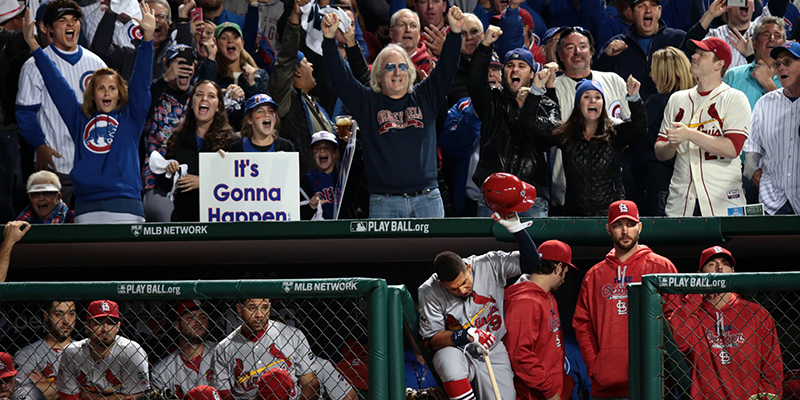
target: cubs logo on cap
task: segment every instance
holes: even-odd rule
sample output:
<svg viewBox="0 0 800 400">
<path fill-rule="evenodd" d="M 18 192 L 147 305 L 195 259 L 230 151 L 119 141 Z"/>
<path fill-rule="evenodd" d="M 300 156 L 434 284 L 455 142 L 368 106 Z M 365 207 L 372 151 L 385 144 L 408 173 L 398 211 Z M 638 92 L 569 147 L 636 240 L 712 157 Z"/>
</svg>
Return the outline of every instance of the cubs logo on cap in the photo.
<svg viewBox="0 0 800 400">
<path fill-rule="evenodd" d="M 92 302 L 87 309 L 87 321 L 94 318 L 110 317 L 118 319 L 120 318 L 119 312 L 119 308 L 116 302 L 109 300 L 98 300 Z"/>
<path fill-rule="evenodd" d="M 720 246 L 713 246 L 704 250 L 701 254 L 699 266 L 700 271 L 708 261 L 712 257 L 719 255 L 725 256 L 729 261 L 732 269 L 735 268 L 735 260 L 732 255 L 730 251 Z"/>
<path fill-rule="evenodd" d="M 0 379 L 4 379 L 10 377 L 17 376 L 18 372 L 15 368 L 12 356 L 9 354 L 4 352 L 0 352 Z"/>
<path fill-rule="evenodd" d="M 248 113 L 253 109 L 261 105 L 266 104 L 273 106 L 276 110 L 280 107 L 273 99 L 272 97 L 266 94 L 257 94 L 252 96 L 246 101 L 245 108 L 245 112 Z"/>
<path fill-rule="evenodd" d="M 618 220 L 624 218 L 626 218 L 638 223 L 640 222 L 639 217 L 639 213 L 637 205 L 633 201 L 627 200 L 620 200 L 613 203 L 609 206 L 608 220 L 608 224 L 612 224 Z"/>
</svg>

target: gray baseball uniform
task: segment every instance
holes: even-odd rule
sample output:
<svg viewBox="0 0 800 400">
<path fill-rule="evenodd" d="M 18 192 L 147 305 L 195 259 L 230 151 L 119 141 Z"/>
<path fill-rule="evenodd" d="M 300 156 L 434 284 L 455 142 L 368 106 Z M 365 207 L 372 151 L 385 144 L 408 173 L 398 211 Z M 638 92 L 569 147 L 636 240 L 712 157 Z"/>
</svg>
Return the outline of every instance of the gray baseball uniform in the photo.
<svg viewBox="0 0 800 400">
<path fill-rule="evenodd" d="M 56 383 L 56 375 L 58 370 L 60 354 L 62 350 L 59 348 L 53 349 L 42 339 L 22 348 L 14 357 L 14 361 L 19 372 L 16 378 L 17 387 L 14 394 L 18 400 L 44 400 L 45 396 L 39 389 L 34 382 L 30 380 L 27 376 L 33 369 L 40 371 L 45 378 L 54 386 Z"/>
<path fill-rule="evenodd" d="M 101 394 L 137 394 L 149 388 L 147 355 L 139 344 L 121 336 L 117 336 L 108 356 L 102 361 L 98 363 L 93 360 L 88 338 L 74 343 L 65 348 L 61 355 L 57 383 L 59 393 L 80 397 L 81 390 Z"/>
<path fill-rule="evenodd" d="M 205 349 L 198 364 L 194 364 L 190 361 L 185 361 L 181 356 L 180 349 L 176 350 L 155 365 L 151 373 L 151 381 L 154 388 L 160 390 L 169 388 L 181 398 L 193 388 L 200 385 L 210 385 L 211 365 L 211 360 L 214 348 L 216 344 L 210 341 L 205 341 Z"/>
</svg>

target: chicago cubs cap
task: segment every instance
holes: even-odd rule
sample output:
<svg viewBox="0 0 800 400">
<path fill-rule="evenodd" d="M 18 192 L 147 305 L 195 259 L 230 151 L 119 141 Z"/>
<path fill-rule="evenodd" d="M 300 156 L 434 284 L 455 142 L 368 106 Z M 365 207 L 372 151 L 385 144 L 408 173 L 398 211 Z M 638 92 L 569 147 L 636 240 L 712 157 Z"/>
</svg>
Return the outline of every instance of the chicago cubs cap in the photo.
<svg viewBox="0 0 800 400">
<path fill-rule="evenodd" d="M 556 240 L 547 240 L 539 246 L 538 251 L 540 258 L 564 263 L 576 269 L 579 269 L 571 263 L 572 253 L 571 247 L 566 243 Z"/>
<path fill-rule="evenodd" d="M 524 48 L 517 48 L 508 51 L 505 55 L 504 61 L 504 65 L 508 63 L 513 60 L 520 60 L 524 62 L 530 66 L 530 67 L 538 72 L 536 69 L 536 64 L 539 64 L 534 61 L 532 53 L 528 50 Z"/>
<path fill-rule="evenodd" d="M 27 193 L 52 192 L 60 192 L 60 189 L 55 185 L 51 183 L 41 183 L 39 184 L 33 184 L 27 189 Z"/>
<path fill-rule="evenodd" d="M 183 400 L 221 400 L 221 397 L 218 392 L 214 387 L 205 385 L 200 385 L 193 388 L 184 396 Z"/>
<path fill-rule="evenodd" d="M 294 383 L 288 373 L 284 370 L 280 368 L 272 368 L 262 373 L 258 382 L 258 388 L 260 396 L 262 400 L 289 400 L 294 394 Z"/>
<path fill-rule="evenodd" d="M 242 34 L 242 31 L 239 25 L 235 23 L 228 21 L 226 21 L 216 27 L 214 36 L 217 40 L 224 30 L 228 29 L 232 29 L 236 31 L 241 38 Z"/>
<path fill-rule="evenodd" d="M 613 203 L 609 206 L 608 223 L 611 224 L 622 218 L 627 218 L 639 223 L 639 213 L 637 205 L 633 201 L 627 200 L 620 200 Z"/>
<path fill-rule="evenodd" d="M 51 1 L 45 1 L 40 4 L 36 11 L 35 17 L 35 21 L 38 23 L 39 22 L 43 22 L 43 19 L 47 4 Z"/>
<path fill-rule="evenodd" d="M 605 104 L 604 90 L 602 86 L 599 81 L 595 80 L 582 79 L 577 85 L 576 87 L 575 104 L 578 104 L 583 93 L 589 90 L 594 90 L 599 91 L 601 95 Z"/>
<path fill-rule="evenodd" d="M 77 3 L 71 2 L 72 4 L 61 3 L 60 6 L 51 1 L 46 7 L 42 18 L 45 25 L 49 26 L 63 16 L 69 14 L 76 16 L 78 18 L 82 18 L 82 13 L 80 8 Z"/>
<path fill-rule="evenodd" d="M 15 368 L 12 356 L 8 353 L 0 352 L 0 379 L 4 379 L 10 377 L 17 376 L 18 372 Z"/>
<path fill-rule="evenodd" d="M 184 313 L 196 310 L 204 310 L 205 302 L 200 300 L 187 300 L 179 303 L 177 309 L 177 317 L 180 318 Z"/>
<path fill-rule="evenodd" d="M 630 7 L 633 8 L 636 4 L 640 3 L 645 0 L 631 0 L 630 3 Z M 649 0 L 656 3 L 656 5 L 660 5 L 661 1 L 659 0 Z"/>
<path fill-rule="evenodd" d="M 735 260 L 732 255 L 730 251 L 720 246 L 713 246 L 704 250 L 701 254 L 699 266 L 699 270 L 701 270 L 708 260 L 713 257 L 719 255 L 724 256 L 728 258 L 731 265 L 731 268 L 735 268 Z"/>
<path fill-rule="evenodd" d="M 311 142 L 309 147 L 313 147 L 315 143 L 325 140 L 334 143 L 338 148 L 338 141 L 336 136 L 329 132 L 325 131 L 320 131 L 313 134 Z"/>
<path fill-rule="evenodd" d="M 110 300 L 98 300 L 92 302 L 87 309 L 87 321 L 94 318 L 110 317 L 120 319 L 119 310 L 117 303 Z"/>
<path fill-rule="evenodd" d="M 253 109 L 261 105 L 266 104 L 272 105 L 276 110 L 279 108 L 279 105 L 275 102 L 271 96 L 264 94 L 257 94 L 247 99 L 245 107 L 246 113 L 248 113 Z"/>
<path fill-rule="evenodd" d="M 501 69 L 504 65 L 500 60 L 498 55 L 496 51 L 492 51 L 490 62 L 490 66 L 494 66 L 501 67 Z"/>
<path fill-rule="evenodd" d="M 545 33 L 541 41 L 541 44 L 544 45 L 553 37 L 557 34 L 558 34 L 562 31 L 569 28 L 568 26 L 561 26 L 557 27 L 549 28 Z"/>
<path fill-rule="evenodd" d="M 732 59 L 732 54 L 731 49 L 727 42 L 719 38 L 711 37 L 700 41 L 694 40 L 692 39 L 687 45 L 688 49 L 693 51 L 697 48 L 714 53 L 719 59 L 723 60 L 726 68 L 730 66 Z"/>
<path fill-rule="evenodd" d="M 770 58 L 776 59 L 779 54 L 784 51 L 788 51 L 790 53 L 796 58 L 800 58 L 800 43 L 787 41 L 783 45 L 773 48 L 770 52 Z"/>
<path fill-rule="evenodd" d="M 164 60 L 171 60 L 178 56 L 182 50 L 185 52 L 190 51 L 192 55 L 196 57 L 195 52 L 193 47 L 183 44 L 174 44 L 167 49 L 164 55 Z"/>
<path fill-rule="evenodd" d="M 0 25 L 14 18 L 25 10 L 25 6 L 24 2 L 20 2 L 12 0 L 2 0 L 0 3 Z"/>
</svg>

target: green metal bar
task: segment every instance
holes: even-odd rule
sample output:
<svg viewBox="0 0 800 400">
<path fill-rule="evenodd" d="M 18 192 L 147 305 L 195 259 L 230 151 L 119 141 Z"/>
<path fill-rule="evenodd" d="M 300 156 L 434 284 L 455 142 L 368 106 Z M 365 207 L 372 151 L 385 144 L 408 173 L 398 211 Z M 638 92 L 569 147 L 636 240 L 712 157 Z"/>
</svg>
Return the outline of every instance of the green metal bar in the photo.
<svg viewBox="0 0 800 400">
<path fill-rule="evenodd" d="M 368 298 L 369 324 L 369 343 L 370 347 L 369 358 L 369 395 L 371 400 L 385 400 L 389 398 L 388 366 L 389 351 L 388 346 L 387 318 L 388 290 L 385 281 L 379 281 L 378 284 L 370 294 Z"/>
<path fill-rule="evenodd" d="M 641 399 L 648 400 L 662 399 L 663 385 L 661 378 L 662 364 L 661 354 L 662 310 L 661 297 L 652 282 L 643 280 L 640 292 L 641 301 L 640 322 L 642 326 L 641 335 L 641 369 L 642 373 L 641 386 Z"/>
<path fill-rule="evenodd" d="M 800 272 L 761 272 L 759 273 L 732 273 L 724 274 L 720 273 L 706 274 L 697 273 L 681 274 L 656 274 L 643 276 L 642 283 L 647 282 L 660 292 L 666 294 L 706 293 L 715 292 L 760 291 L 770 290 L 781 291 L 796 290 L 800 284 Z"/>
<path fill-rule="evenodd" d="M 641 353 L 641 320 L 640 316 L 641 310 L 641 283 L 638 282 L 627 285 L 628 301 L 629 361 L 629 398 L 634 399 L 640 399 L 642 395 L 641 380 L 642 382 Z"/>
<path fill-rule="evenodd" d="M 403 346 L 403 313 L 402 292 L 407 293 L 405 286 L 390 286 L 388 289 L 388 334 L 389 356 L 389 400 L 403 400 L 406 398 L 405 393 L 405 388 Z"/>
</svg>

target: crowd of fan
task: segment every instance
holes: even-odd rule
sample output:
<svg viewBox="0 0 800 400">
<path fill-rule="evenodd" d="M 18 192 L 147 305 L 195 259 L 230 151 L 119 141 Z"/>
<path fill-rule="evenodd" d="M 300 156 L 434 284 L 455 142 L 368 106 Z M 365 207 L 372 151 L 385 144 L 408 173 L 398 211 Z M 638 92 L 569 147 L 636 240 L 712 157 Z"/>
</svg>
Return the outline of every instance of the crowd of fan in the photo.
<svg viewBox="0 0 800 400">
<path fill-rule="evenodd" d="M 791 38 L 800 13 L 789 0 L 745 0 L 742 7 L 716 1 L 658 0 L 571 1 L 433 0 L 386 1 L 382 0 L 290 1 L 146 0 L 138 7 L 134 1 L 56 0 L 38 4 L 1 0 L 0 68 L 1 221 L 21 220 L 33 223 L 124 223 L 199 220 L 199 152 L 299 152 L 303 219 L 332 218 L 339 170 L 350 171 L 338 218 L 422 218 L 490 216 L 480 194 L 481 182 L 494 172 L 513 173 L 536 188 L 536 204 L 525 216 L 602 216 L 612 202 L 626 198 L 640 203 L 643 216 L 728 215 L 746 204 L 762 203 L 765 214 L 795 214 L 800 206 L 800 151 L 798 97 L 800 93 L 800 48 Z M 342 154 L 352 135 L 336 133 L 336 118 L 349 115 L 358 124 L 352 168 L 341 168 Z"/>
</svg>

